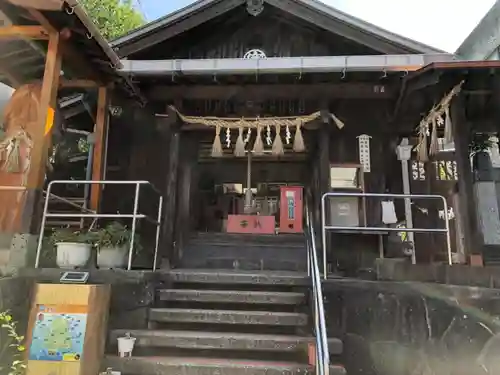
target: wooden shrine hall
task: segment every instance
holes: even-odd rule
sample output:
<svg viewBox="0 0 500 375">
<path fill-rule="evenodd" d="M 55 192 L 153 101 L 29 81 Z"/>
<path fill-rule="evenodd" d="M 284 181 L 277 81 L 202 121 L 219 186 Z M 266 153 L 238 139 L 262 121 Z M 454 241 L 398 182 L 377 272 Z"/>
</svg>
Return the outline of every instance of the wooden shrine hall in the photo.
<svg viewBox="0 0 500 375">
<path fill-rule="evenodd" d="M 447 153 L 445 145 L 470 133 L 451 122 L 477 123 L 476 131 L 491 131 L 492 115 L 483 111 L 494 90 L 488 77 L 495 76 L 496 64 L 456 61 L 455 56 L 389 32 L 348 15 L 315 0 L 202 0 L 164 17 L 111 42 L 102 39 L 84 12 L 71 1 L 50 1 L 51 5 L 23 6 L 28 0 L 1 1 L 1 12 L 16 26 L 4 29 L 0 42 L 12 49 L 12 56 L 28 52 L 26 67 L 19 58 L 0 57 L 1 80 L 18 89 L 10 102 L 39 90 L 42 108 L 57 109 L 57 92 L 61 108 L 55 111 L 55 126 L 44 127 L 54 118 L 45 114 L 30 139 L 31 165 L 25 175 L 0 174 L 0 186 L 28 186 L 27 193 L 3 192 L 5 207 L 30 207 L 26 213 L 2 224 L 2 230 L 9 234 L 30 232 L 23 217 L 39 218 L 38 205 L 22 203 L 31 197 L 30 190 L 42 192 L 51 179 L 72 180 L 76 172 L 80 179 L 119 181 L 149 181 L 162 195 L 160 235 L 144 223 L 137 226 L 145 250 L 130 259 L 135 269 L 156 260 L 155 241 L 159 240 L 158 261 L 174 266 L 202 266 L 209 254 L 198 253 L 199 243 L 208 238 L 219 244 L 243 234 L 256 241 L 272 238 L 276 241 L 293 240 L 304 231 L 306 196 L 318 226 L 321 221 L 321 197 L 325 192 L 403 193 L 401 164 L 395 153 L 402 140 L 407 138 L 413 150 L 410 162 L 410 187 L 413 194 L 442 194 L 464 220 L 451 222 L 452 250 L 474 248 L 473 208 L 467 198 L 470 187 L 466 150 L 455 141 L 455 153 Z M 83 202 L 84 208 L 108 215 L 134 210 L 133 186 L 116 184 L 89 188 L 77 185 L 59 188 L 56 193 Z M 382 231 L 379 235 L 340 236 L 328 251 L 330 264 L 369 264 L 381 254 L 379 240 L 382 235 L 387 256 L 392 238 Z M 380 199 L 337 198 L 327 215 L 343 225 L 383 227 Z M 60 127 L 63 133 L 92 134 L 93 146 L 81 154 L 84 162 L 78 169 L 60 158 L 62 164 L 47 162 L 51 136 Z M 445 240 L 438 234 L 415 234 L 416 261 L 447 261 Z M 436 204 L 422 202 L 412 207 L 415 226 L 432 227 L 443 225 Z M 143 192 L 137 209 L 152 215 L 158 210 L 158 197 Z M 406 219 L 403 202 L 394 202 L 398 224 Z M 63 106 L 75 92 L 84 94 L 81 104 Z M 249 253 L 244 247 L 222 257 L 233 260 L 238 252 Z M 306 261 L 303 253 L 296 253 L 297 263 Z M 32 55 L 37 57 L 37 66 L 30 63 Z M 460 149 L 463 159 L 454 160 Z M 79 220 L 62 225 L 79 225 Z"/>
</svg>

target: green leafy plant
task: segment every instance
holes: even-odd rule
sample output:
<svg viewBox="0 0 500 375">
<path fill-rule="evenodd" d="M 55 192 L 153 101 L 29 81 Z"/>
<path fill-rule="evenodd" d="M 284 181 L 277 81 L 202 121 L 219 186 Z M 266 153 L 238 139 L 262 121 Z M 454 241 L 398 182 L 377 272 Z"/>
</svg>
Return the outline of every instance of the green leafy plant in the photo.
<svg viewBox="0 0 500 375">
<path fill-rule="evenodd" d="M 6 312 L 0 312 L 0 326 L 3 332 L 7 333 L 7 340 L 2 340 L 2 344 L 0 348 L 0 364 L 6 364 L 10 363 L 8 375 L 20 375 L 25 373 L 26 365 L 22 358 L 25 351 L 25 347 L 23 344 L 24 340 L 24 336 L 19 335 L 17 331 L 17 323 L 9 312 L 5 311 Z M 0 367 L 0 372 L 6 369 L 5 367 Z"/>
<path fill-rule="evenodd" d="M 54 245 L 58 243 L 83 243 L 90 244 L 94 245 L 96 238 L 95 233 L 87 231 L 82 230 L 76 231 L 72 230 L 69 228 L 63 228 L 61 229 L 57 229 L 53 231 L 49 239 L 50 244 Z"/>
<path fill-rule="evenodd" d="M 105 248 L 120 248 L 129 245 L 132 237 L 132 233 L 127 226 L 115 221 L 102 228 L 98 230 L 95 234 L 95 245 L 98 249 Z M 136 233 L 134 237 L 134 251 L 138 252 L 142 250 L 142 246 L 140 242 L 140 236 Z"/>
</svg>

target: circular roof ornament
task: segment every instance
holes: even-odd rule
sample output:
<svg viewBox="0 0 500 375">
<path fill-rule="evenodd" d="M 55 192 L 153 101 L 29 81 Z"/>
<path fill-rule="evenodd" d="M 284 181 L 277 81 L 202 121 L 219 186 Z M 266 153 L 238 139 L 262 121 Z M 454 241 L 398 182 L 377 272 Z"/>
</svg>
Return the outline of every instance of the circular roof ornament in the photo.
<svg viewBox="0 0 500 375">
<path fill-rule="evenodd" d="M 250 15 L 254 16 L 258 16 L 263 11 L 264 7 L 264 0 L 247 0 L 247 11 Z"/>
<path fill-rule="evenodd" d="M 248 51 L 247 51 L 243 57 L 245 59 L 264 59 L 268 57 L 266 55 L 262 50 L 258 49 L 252 49 Z"/>
</svg>

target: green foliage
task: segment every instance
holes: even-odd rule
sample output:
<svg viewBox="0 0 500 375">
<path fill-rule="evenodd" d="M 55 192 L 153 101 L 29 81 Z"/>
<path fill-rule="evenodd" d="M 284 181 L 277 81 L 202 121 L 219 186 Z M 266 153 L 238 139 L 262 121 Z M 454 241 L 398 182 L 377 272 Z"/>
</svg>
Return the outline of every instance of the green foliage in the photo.
<svg viewBox="0 0 500 375">
<path fill-rule="evenodd" d="M 2 339 L 0 347 L 0 365 L 4 366 L 7 364 L 9 365 L 8 369 L 5 367 L 0 367 L 0 371 L 3 373 L 5 369 L 8 375 L 20 375 L 25 373 L 26 366 L 23 360 L 23 356 L 25 351 L 25 346 L 23 345 L 24 337 L 18 334 L 17 329 L 17 323 L 9 312 L 5 311 L 6 312 L 0 312 L 0 326 L 2 333 L 7 335 L 7 339 Z"/>
<path fill-rule="evenodd" d="M 58 243 L 66 243 L 70 242 L 75 243 L 81 243 L 94 244 L 96 239 L 96 234 L 92 232 L 82 231 L 75 231 L 68 228 L 60 228 L 62 229 L 57 229 L 53 231 L 51 235 L 49 240 L 51 245 L 53 246 Z"/>
<path fill-rule="evenodd" d="M 473 133 L 471 139 L 469 146 L 469 153 L 471 156 L 476 154 L 480 152 L 486 151 L 493 146 L 492 141 L 489 139 L 491 135 L 490 134 L 482 133 Z"/>
<path fill-rule="evenodd" d="M 95 245 L 98 249 L 103 248 L 117 248 L 130 245 L 131 236 L 131 231 L 124 225 L 119 222 L 114 221 L 116 222 L 112 222 L 105 227 L 97 231 Z M 134 239 L 134 249 L 136 252 L 140 251 L 142 247 L 139 241 L 139 237 L 136 232 Z"/>
<path fill-rule="evenodd" d="M 145 20 L 141 13 L 136 10 L 133 5 L 132 0 L 80 0 L 80 1 L 90 18 L 96 25 L 107 40 L 111 40 L 123 35 L 144 24 Z"/>
</svg>

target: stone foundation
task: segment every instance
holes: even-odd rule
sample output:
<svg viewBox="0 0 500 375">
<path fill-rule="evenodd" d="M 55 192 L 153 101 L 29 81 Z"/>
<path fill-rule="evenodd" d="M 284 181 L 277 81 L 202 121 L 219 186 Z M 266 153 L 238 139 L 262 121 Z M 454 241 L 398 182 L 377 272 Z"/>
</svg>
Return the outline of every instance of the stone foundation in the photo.
<svg viewBox="0 0 500 375">
<path fill-rule="evenodd" d="M 330 337 L 340 337 L 344 343 L 344 352 L 341 362 L 346 365 L 347 373 L 351 375 L 407 375 L 452 374 L 475 375 L 487 373 L 497 373 L 500 363 L 497 353 L 500 348 L 500 324 L 497 317 L 500 316 L 500 290 L 484 288 L 455 286 L 410 282 L 385 282 L 354 280 L 329 280 L 324 286 L 326 317 Z"/>
</svg>

